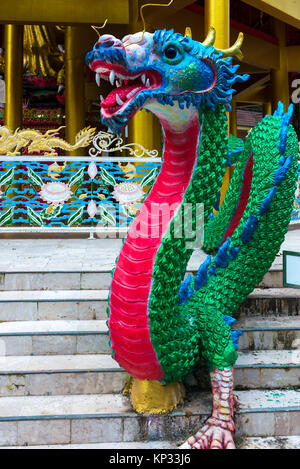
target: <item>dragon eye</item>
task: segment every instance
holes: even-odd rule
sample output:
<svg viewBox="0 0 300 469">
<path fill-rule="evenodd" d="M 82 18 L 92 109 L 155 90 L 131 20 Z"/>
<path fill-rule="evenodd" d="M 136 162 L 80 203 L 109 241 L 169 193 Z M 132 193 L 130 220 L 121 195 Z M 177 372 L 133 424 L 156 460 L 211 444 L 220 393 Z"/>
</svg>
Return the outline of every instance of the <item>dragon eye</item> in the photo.
<svg viewBox="0 0 300 469">
<path fill-rule="evenodd" d="M 166 48 L 164 52 L 165 56 L 169 59 L 175 59 L 177 55 L 178 50 L 173 46 L 171 45 Z"/>
<path fill-rule="evenodd" d="M 168 44 L 167 44 L 163 51 L 163 55 L 162 58 L 167 62 L 171 64 L 175 64 L 179 63 L 182 59 L 184 54 L 184 52 L 180 45 L 174 44 L 175 43 L 170 43 Z"/>
</svg>

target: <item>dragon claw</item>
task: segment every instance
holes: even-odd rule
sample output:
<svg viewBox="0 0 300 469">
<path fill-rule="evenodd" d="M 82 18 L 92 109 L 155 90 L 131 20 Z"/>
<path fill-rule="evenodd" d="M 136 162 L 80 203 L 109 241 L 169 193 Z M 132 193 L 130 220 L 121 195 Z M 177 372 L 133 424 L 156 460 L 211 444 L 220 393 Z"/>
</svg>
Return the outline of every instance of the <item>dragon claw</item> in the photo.
<svg viewBox="0 0 300 469">
<path fill-rule="evenodd" d="M 237 399 L 233 391 L 233 369 L 226 369 L 222 370 L 216 369 L 210 373 L 213 393 L 213 412 L 211 416 L 206 422 L 203 428 L 194 435 L 189 438 L 184 444 L 180 446 L 180 449 L 235 449 L 234 437 L 235 429 L 234 417 L 235 409 L 238 403 Z"/>
<path fill-rule="evenodd" d="M 235 444 L 233 438 L 234 431 L 229 430 L 213 424 L 208 423 L 199 431 L 195 435 L 191 437 L 184 443 L 180 447 L 180 449 L 235 449 Z"/>
</svg>

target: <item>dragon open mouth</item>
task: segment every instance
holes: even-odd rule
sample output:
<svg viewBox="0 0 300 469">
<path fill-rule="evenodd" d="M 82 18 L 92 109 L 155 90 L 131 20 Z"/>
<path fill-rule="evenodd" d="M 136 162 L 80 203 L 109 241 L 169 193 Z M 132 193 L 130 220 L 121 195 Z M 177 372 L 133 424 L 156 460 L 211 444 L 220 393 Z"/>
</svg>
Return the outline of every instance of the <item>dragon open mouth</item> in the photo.
<svg viewBox="0 0 300 469">
<path fill-rule="evenodd" d="M 93 61 L 91 68 L 96 74 L 96 81 L 99 87 L 101 79 L 103 79 L 110 82 L 112 86 L 117 86 L 108 95 L 105 99 L 101 98 L 101 111 L 104 118 L 108 119 L 117 114 L 123 113 L 131 102 L 135 99 L 138 94 L 143 91 L 153 90 L 159 88 L 161 84 L 161 77 L 158 72 L 151 70 L 147 70 L 136 73 L 130 72 L 124 67 L 118 64 L 110 64 L 100 60 Z"/>
</svg>

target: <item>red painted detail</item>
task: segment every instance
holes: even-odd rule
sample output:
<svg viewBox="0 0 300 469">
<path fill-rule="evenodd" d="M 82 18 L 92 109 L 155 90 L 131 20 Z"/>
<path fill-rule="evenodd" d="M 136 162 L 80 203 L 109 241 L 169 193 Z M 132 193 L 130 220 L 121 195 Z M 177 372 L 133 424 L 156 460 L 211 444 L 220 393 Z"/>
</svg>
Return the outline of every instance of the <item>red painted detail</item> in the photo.
<svg viewBox="0 0 300 469">
<path fill-rule="evenodd" d="M 240 196 L 238 204 L 234 215 L 228 227 L 223 239 L 222 243 L 226 241 L 227 238 L 232 236 L 233 233 L 239 224 L 241 220 L 248 202 L 250 193 L 253 174 L 253 153 L 249 158 L 244 171 L 244 177 Z"/>
<path fill-rule="evenodd" d="M 199 125 L 198 116 L 194 115 L 184 133 L 179 133 L 172 129 L 167 122 L 162 122 L 165 135 L 165 150 L 162 168 L 150 193 L 133 222 L 130 230 L 118 259 L 111 286 L 109 326 L 111 342 L 114 353 L 114 357 L 123 368 L 134 377 L 138 379 L 145 379 L 158 380 L 163 378 L 163 373 L 150 338 L 148 315 L 148 302 L 152 284 L 153 269 L 157 252 L 174 214 L 181 204 L 191 179 L 197 155 L 199 132 Z"/>
</svg>

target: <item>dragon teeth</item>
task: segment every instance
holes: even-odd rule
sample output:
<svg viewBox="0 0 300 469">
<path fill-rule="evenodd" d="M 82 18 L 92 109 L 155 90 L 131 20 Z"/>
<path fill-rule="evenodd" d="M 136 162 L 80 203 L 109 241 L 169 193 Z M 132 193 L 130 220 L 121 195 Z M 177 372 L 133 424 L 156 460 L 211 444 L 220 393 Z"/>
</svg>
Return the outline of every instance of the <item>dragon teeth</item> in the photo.
<svg viewBox="0 0 300 469">
<path fill-rule="evenodd" d="M 114 86 L 115 76 L 115 71 L 112 70 L 110 73 L 109 79 L 112 86 Z"/>
<path fill-rule="evenodd" d="M 141 79 L 142 82 L 145 86 L 146 80 L 146 75 L 144 74 L 142 74 Z"/>
<path fill-rule="evenodd" d="M 116 101 L 118 105 L 122 106 L 124 103 L 120 97 L 119 98 L 118 94 L 116 94 Z"/>
<path fill-rule="evenodd" d="M 150 82 L 149 77 L 146 81 L 146 84 L 145 85 L 147 88 L 150 87 Z"/>
<path fill-rule="evenodd" d="M 136 92 L 137 90 L 138 92 L 139 88 L 136 88 L 131 91 L 131 92 L 127 94 L 127 99 L 134 95 Z"/>
<path fill-rule="evenodd" d="M 101 94 L 100 96 L 100 101 L 103 102 L 104 100 L 104 98 Z"/>
<path fill-rule="evenodd" d="M 101 82 L 100 74 L 98 73 L 96 73 L 96 82 L 98 86 L 99 88 L 100 86 L 100 80 Z"/>
</svg>

